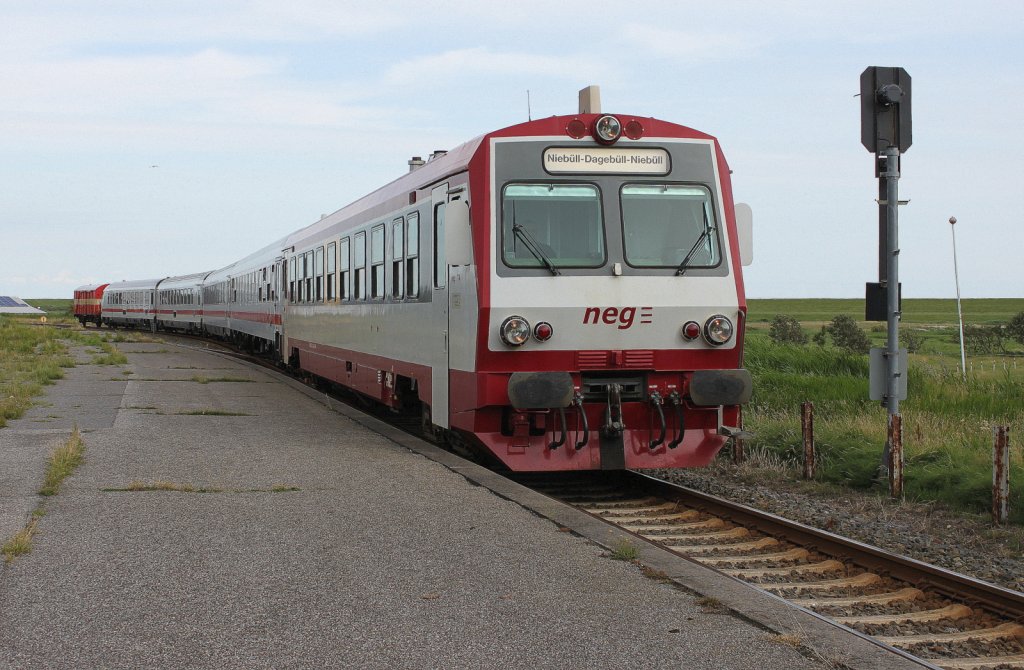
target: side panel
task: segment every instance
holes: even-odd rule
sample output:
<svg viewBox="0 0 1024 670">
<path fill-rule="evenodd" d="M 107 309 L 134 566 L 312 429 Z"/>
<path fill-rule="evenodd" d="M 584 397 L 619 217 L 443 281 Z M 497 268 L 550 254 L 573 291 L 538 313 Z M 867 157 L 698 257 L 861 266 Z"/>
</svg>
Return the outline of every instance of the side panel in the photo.
<svg viewBox="0 0 1024 670">
<path fill-rule="evenodd" d="M 432 263 L 431 269 L 432 303 L 439 314 L 442 327 L 440 331 L 427 333 L 428 342 L 425 347 L 429 350 L 440 352 L 440 356 L 432 357 L 431 390 L 431 418 L 433 423 L 444 428 L 449 428 L 449 349 L 450 313 L 448 284 L 452 278 L 444 254 L 444 213 L 448 198 L 448 182 L 446 182 L 431 190 L 431 215 L 429 219 Z"/>
</svg>

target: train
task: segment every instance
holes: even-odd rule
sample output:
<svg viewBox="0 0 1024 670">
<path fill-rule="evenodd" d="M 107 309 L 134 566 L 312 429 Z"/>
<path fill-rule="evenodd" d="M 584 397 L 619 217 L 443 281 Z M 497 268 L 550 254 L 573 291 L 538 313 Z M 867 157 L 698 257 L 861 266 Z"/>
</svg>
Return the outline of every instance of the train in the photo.
<svg viewBox="0 0 1024 670">
<path fill-rule="evenodd" d="M 409 161 L 409 170 L 387 185 L 225 267 L 186 275 L 85 286 L 75 290 L 74 314 L 84 324 L 187 333 L 226 340 L 263 354 L 300 375 L 350 390 L 384 408 L 419 419 L 424 434 L 522 472 L 702 467 L 741 432 L 741 410 L 752 394 L 751 376 L 743 366 L 743 338 L 747 311 L 742 268 L 752 260 L 752 216 L 749 206 L 734 203 L 729 168 L 717 138 L 682 125 L 649 117 L 584 110 L 574 114 L 531 120 L 487 133 L 454 148 Z"/>
</svg>

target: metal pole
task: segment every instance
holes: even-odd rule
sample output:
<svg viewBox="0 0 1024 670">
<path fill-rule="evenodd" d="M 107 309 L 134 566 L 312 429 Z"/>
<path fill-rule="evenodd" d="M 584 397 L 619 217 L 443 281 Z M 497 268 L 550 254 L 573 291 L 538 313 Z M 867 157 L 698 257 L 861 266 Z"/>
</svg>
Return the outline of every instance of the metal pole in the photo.
<svg viewBox="0 0 1024 670">
<path fill-rule="evenodd" d="M 899 347 L 899 324 L 900 318 L 898 260 L 898 187 L 900 154 L 898 147 L 890 146 L 885 151 L 885 171 L 883 175 L 886 182 L 887 238 L 888 265 L 887 269 L 888 333 L 886 356 L 887 362 L 887 388 L 886 405 L 888 416 L 888 424 L 886 451 L 890 465 L 890 494 L 894 497 L 901 497 L 903 488 L 903 459 L 901 423 L 899 413 L 900 352 Z"/>
<path fill-rule="evenodd" d="M 955 225 L 958 220 L 954 217 L 950 217 L 949 220 L 951 227 L 953 246 L 955 283 L 956 283 L 957 302 L 959 325 L 959 330 L 961 357 L 961 366 L 963 379 L 966 383 L 967 378 L 966 373 L 966 364 L 964 334 L 964 326 L 961 303 L 961 299 L 958 276 L 958 270 L 955 235 Z"/>
</svg>

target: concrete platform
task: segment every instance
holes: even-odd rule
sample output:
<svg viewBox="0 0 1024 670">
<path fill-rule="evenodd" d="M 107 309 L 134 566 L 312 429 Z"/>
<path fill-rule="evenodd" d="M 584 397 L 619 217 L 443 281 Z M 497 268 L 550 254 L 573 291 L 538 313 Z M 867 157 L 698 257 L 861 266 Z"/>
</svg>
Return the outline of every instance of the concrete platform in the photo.
<svg viewBox="0 0 1024 670">
<path fill-rule="evenodd" d="M 471 668 L 746 668 L 919 667 L 779 603 L 753 596 L 754 590 L 653 547 L 641 547 L 641 561 L 677 579 L 676 583 L 646 578 L 637 566 L 610 559 L 600 544 L 616 542 L 615 534 L 598 521 L 409 437 L 369 429 L 373 423 L 284 378 L 205 349 L 171 343 L 118 344 L 130 359 L 127 366 L 80 365 L 49 391 L 46 402 L 0 432 L 0 541 L 8 539 L 40 504 L 46 506 L 31 553 L 0 569 L 0 668 L 266 667 Z M 46 454 L 78 424 L 87 446 L 85 462 L 56 496 L 43 502 L 36 494 Z M 700 607 L 695 592 L 714 595 L 731 609 Z M 127 491 L 135 482 L 177 490 Z"/>
</svg>

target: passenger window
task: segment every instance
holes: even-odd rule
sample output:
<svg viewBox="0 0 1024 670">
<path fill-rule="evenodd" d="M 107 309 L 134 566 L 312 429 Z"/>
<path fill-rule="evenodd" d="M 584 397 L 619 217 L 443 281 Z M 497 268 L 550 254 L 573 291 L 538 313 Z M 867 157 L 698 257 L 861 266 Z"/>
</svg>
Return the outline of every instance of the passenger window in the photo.
<svg viewBox="0 0 1024 670">
<path fill-rule="evenodd" d="M 434 207 L 434 288 L 444 288 L 446 284 L 447 274 L 447 267 L 445 253 L 445 232 L 444 225 L 446 204 L 440 203 Z"/>
<path fill-rule="evenodd" d="M 406 287 L 405 294 L 411 298 L 417 298 L 419 290 L 419 260 L 418 256 L 419 236 L 418 213 L 414 212 L 409 214 L 406 230 L 406 269 L 405 273 Z"/>
<path fill-rule="evenodd" d="M 295 302 L 295 289 L 296 267 L 296 260 L 293 255 L 288 263 L 287 274 L 288 272 L 288 293 L 287 297 L 290 302 Z"/>
<path fill-rule="evenodd" d="M 336 243 L 332 242 L 327 245 L 326 270 L 326 297 L 328 301 L 334 301 L 336 296 L 335 285 L 336 255 Z"/>
<path fill-rule="evenodd" d="M 353 259 L 354 275 L 353 298 L 357 300 L 365 300 L 366 296 L 366 232 L 360 232 L 355 235 L 354 242 Z"/>
<path fill-rule="evenodd" d="M 371 297 L 375 299 L 385 297 L 385 267 L 384 262 L 385 240 L 385 229 L 384 225 L 377 225 L 371 231 L 371 280 L 372 284 Z"/>
<path fill-rule="evenodd" d="M 315 252 L 315 302 L 323 302 L 323 289 L 324 267 L 324 247 L 318 247 Z"/>
<path fill-rule="evenodd" d="M 308 251 L 304 256 L 304 277 L 304 290 L 306 302 L 311 302 L 313 298 L 313 251 Z"/>
<path fill-rule="evenodd" d="M 402 297 L 405 285 L 404 276 L 404 220 L 400 217 L 393 221 L 392 248 L 392 297 L 397 299 Z"/>
<path fill-rule="evenodd" d="M 351 280 L 350 238 L 347 237 L 340 240 L 339 245 L 339 267 L 340 289 L 340 298 L 343 300 L 351 300 L 352 297 L 350 284 Z"/>
</svg>

